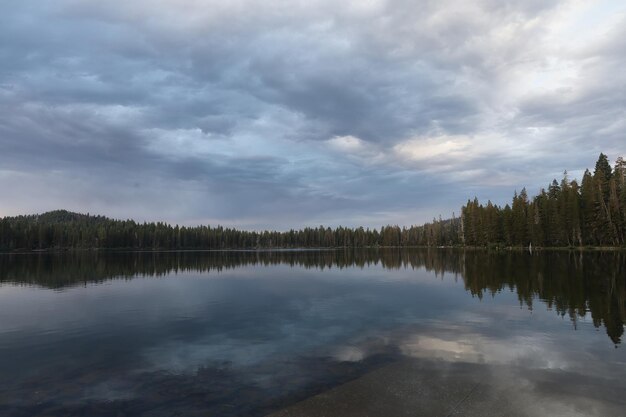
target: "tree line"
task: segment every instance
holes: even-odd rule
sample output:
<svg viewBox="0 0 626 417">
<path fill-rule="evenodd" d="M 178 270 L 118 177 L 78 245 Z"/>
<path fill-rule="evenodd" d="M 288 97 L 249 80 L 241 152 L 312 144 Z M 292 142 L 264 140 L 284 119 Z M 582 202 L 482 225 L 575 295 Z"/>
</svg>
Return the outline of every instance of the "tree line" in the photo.
<svg viewBox="0 0 626 417">
<path fill-rule="evenodd" d="M 525 189 L 515 194 L 511 203 L 501 207 L 488 201 L 485 206 L 475 198 L 462 207 L 460 217 L 434 219 L 429 223 L 407 227 L 392 225 L 377 228 L 318 227 L 284 231 L 248 231 L 209 225 L 190 227 L 166 224 L 162 222 L 140 223 L 130 220 L 116 220 L 105 217 L 59 210 L 37 215 L 6 217 L 0 219 L 0 251 L 21 251 L 59 249 L 116 249 L 149 250 L 302 248 L 443 246 L 462 246 L 525 247 L 531 245 L 536 247 L 620 246 L 626 244 L 626 163 L 621 156 L 612 168 L 605 154 L 600 154 L 593 173 L 586 169 L 580 185 L 565 174 L 560 183 L 555 180 L 537 195 L 530 199 Z"/>
<path fill-rule="evenodd" d="M 38 215 L 7 217 L 0 219 L 0 250 L 7 251 L 61 249 L 123 249 L 146 250 L 232 249 L 364 247 L 448 246 L 457 244 L 460 231 L 460 219 L 435 220 L 431 223 L 413 227 L 385 226 L 379 229 L 338 227 L 333 229 L 323 226 L 285 231 L 248 231 L 231 228 L 205 226 L 187 227 L 173 226 L 162 222 L 152 223 L 139 223 L 132 220 L 115 220 L 104 217 L 58 210 Z"/>
<path fill-rule="evenodd" d="M 495 205 L 488 201 L 486 205 L 480 204 L 476 198 L 465 205 L 462 210 L 463 244 L 470 246 L 521 246 L 552 247 L 607 246 L 620 246 L 626 244 L 626 161 L 620 156 L 612 169 L 606 155 L 601 153 L 596 163 L 593 174 L 587 169 L 580 184 L 575 180 L 570 180 L 566 171 L 560 183 L 555 178 L 547 189 L 541 189 L 539 194 L 530 199 L 525 189 L 514 195 L 512 203 L 502 207 Z"/>
</svg>

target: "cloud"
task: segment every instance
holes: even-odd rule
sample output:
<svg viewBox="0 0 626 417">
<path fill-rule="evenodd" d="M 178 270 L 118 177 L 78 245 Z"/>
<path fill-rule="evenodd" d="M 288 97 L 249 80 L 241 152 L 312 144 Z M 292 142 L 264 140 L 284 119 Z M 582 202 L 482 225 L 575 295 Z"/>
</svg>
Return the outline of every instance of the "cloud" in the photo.
<svg viewBox="0 0 626 417">
<path fill-rule="evenodd" d="M 350 152 L 359 152 L 363 150 L 364 146 L 364 142 L 360 139 L 354 136 L 335 136 L 327 141 L 331 147 L 333 147 L 341 151 Z"/>
<path fill-rule="evenodd" d="M 457 159 L 467 153 L 472 143 L 471 139 L 465 136 L 442 136 L 430 138 L 420 138 L 412 139 L 396 144 L 393 149 L 399 156 L 414 161 L 426 161 L 435 158 L 441 159 L 446 158 L 452 158 Z"/>
<path fill-rule="evenodd" d="M 55 205 L 125 217 L 182 222 L 209 221 L 253 227 L 287 228 L 321 223 L 354 224 L 356 218 L 372 226 L 389 221 L 416 223 L 454 211 L 472 194 L 500 202 L 508 200 L 513 189 L 527 186 L 532 191 L 566 169 L 575 173 L 591 165 L 601 150 L 613 158 L 625 153 L 625 9 L 621 2 L 539 1 L 418 2 L 396 1 L 226 2 L 175 0 L 95 3 L 82 0 L 60 0 L 55 2 L 11 1 L 0 19 L 0 152 L 3 190 L 19 181 L 21 188 L 0 204 L 0 215 L 42 211 Z M 77 180 L 84 186 L 68 187 Z M 175 201 L 165 212 L 161 207 Z"/>
</svg>

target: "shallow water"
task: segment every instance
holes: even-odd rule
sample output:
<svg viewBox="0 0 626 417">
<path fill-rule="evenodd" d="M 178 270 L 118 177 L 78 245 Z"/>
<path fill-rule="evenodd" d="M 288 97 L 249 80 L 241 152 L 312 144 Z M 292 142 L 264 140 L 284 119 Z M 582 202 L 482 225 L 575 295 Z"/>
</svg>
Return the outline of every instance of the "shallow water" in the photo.
<svg viewBox="0 0 626 417">
<path fill-rule="evenodd" d="M 534 391 L 543 391 L 543 398 L 554 399 L 551 410 L 567 406 L 567 399 L 551 393 L 554 387 L 526 375 L 547 371 L 561 388 L 585 380 L 590 382 L 585 410 L 569 409 L 568 414 L 599 415 L 626 381 L 626 353 L 621 345 L 626 317 L 626 259 L 621 252 L 547 252 L 533 253 L 414 249 L 406 250 L 132 253 L 112 253 L 0 255 L 0 415 L 5 416 L 217 416 L 264 415 L 405 358 L 417 358 L 447 369 L 452 362 L 478 364 Z"/>
</svg>

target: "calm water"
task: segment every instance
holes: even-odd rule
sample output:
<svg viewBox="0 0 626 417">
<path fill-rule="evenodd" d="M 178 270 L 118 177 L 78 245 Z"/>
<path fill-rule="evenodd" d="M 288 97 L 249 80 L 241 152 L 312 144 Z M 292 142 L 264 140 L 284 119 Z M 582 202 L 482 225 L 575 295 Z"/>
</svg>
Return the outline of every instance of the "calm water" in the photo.
<svg viewBox="0 0 626 417">
<path fill-rule="evenodd" d="M 220 416 L 263 415 L 407 357 L 436 363 L 469 362 L 494 369 L 508 369 L 507 376 L 534 392 L 550 392 L 548 406 L 567 415 L 602 415 L 604 404 L 622 401 L 626 387 L 626 351 L 621 345 L 626 317 L 626 257 L 620 252 L 591 252 L 497 253 L 451 250 L 368 251 L 126 253 L 67 255 L 0 255 L 0 416 Z M 584 409 L 576 409 L 567 396 L 584 381 L 591 389 L 573 391 L 584 400 Z M 548 372 L 552 379 L 536 381 L 534 371 Z"/>
</svg>

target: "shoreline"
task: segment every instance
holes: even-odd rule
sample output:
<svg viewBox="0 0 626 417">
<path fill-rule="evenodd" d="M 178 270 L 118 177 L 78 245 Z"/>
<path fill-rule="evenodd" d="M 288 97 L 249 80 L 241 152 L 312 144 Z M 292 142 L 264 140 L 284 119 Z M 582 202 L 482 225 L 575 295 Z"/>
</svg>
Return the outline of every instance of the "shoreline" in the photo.
<svg viewBox="0 0 626 417">
<path fill-rule="evenodd" d="M 533 247 L 530 251 L 528 247 L 497 247 L 475 246 L 359 246 L 355 247 L 305 247 L 287 248 L 283 247 L 267 248 L 239 248 L 205 249 L 200 248 L 194 249 L 159 249 L 109 248 L 59 248 L 26 250 L 0 251 L 0 255 L 43 254 L 78 253 L 150 253 L 213 252 L 309 252 L 330 251 L 396 249 L 400 250 L 421 249 L 442 249 L 465 250 L 477 250 L 498 252 L 507 251 L 537 252 L 552 251 L 626 251 L 626 246 L 583 246 L 571 247 L 567 246 L 553 247 Z"/>
</svg>

